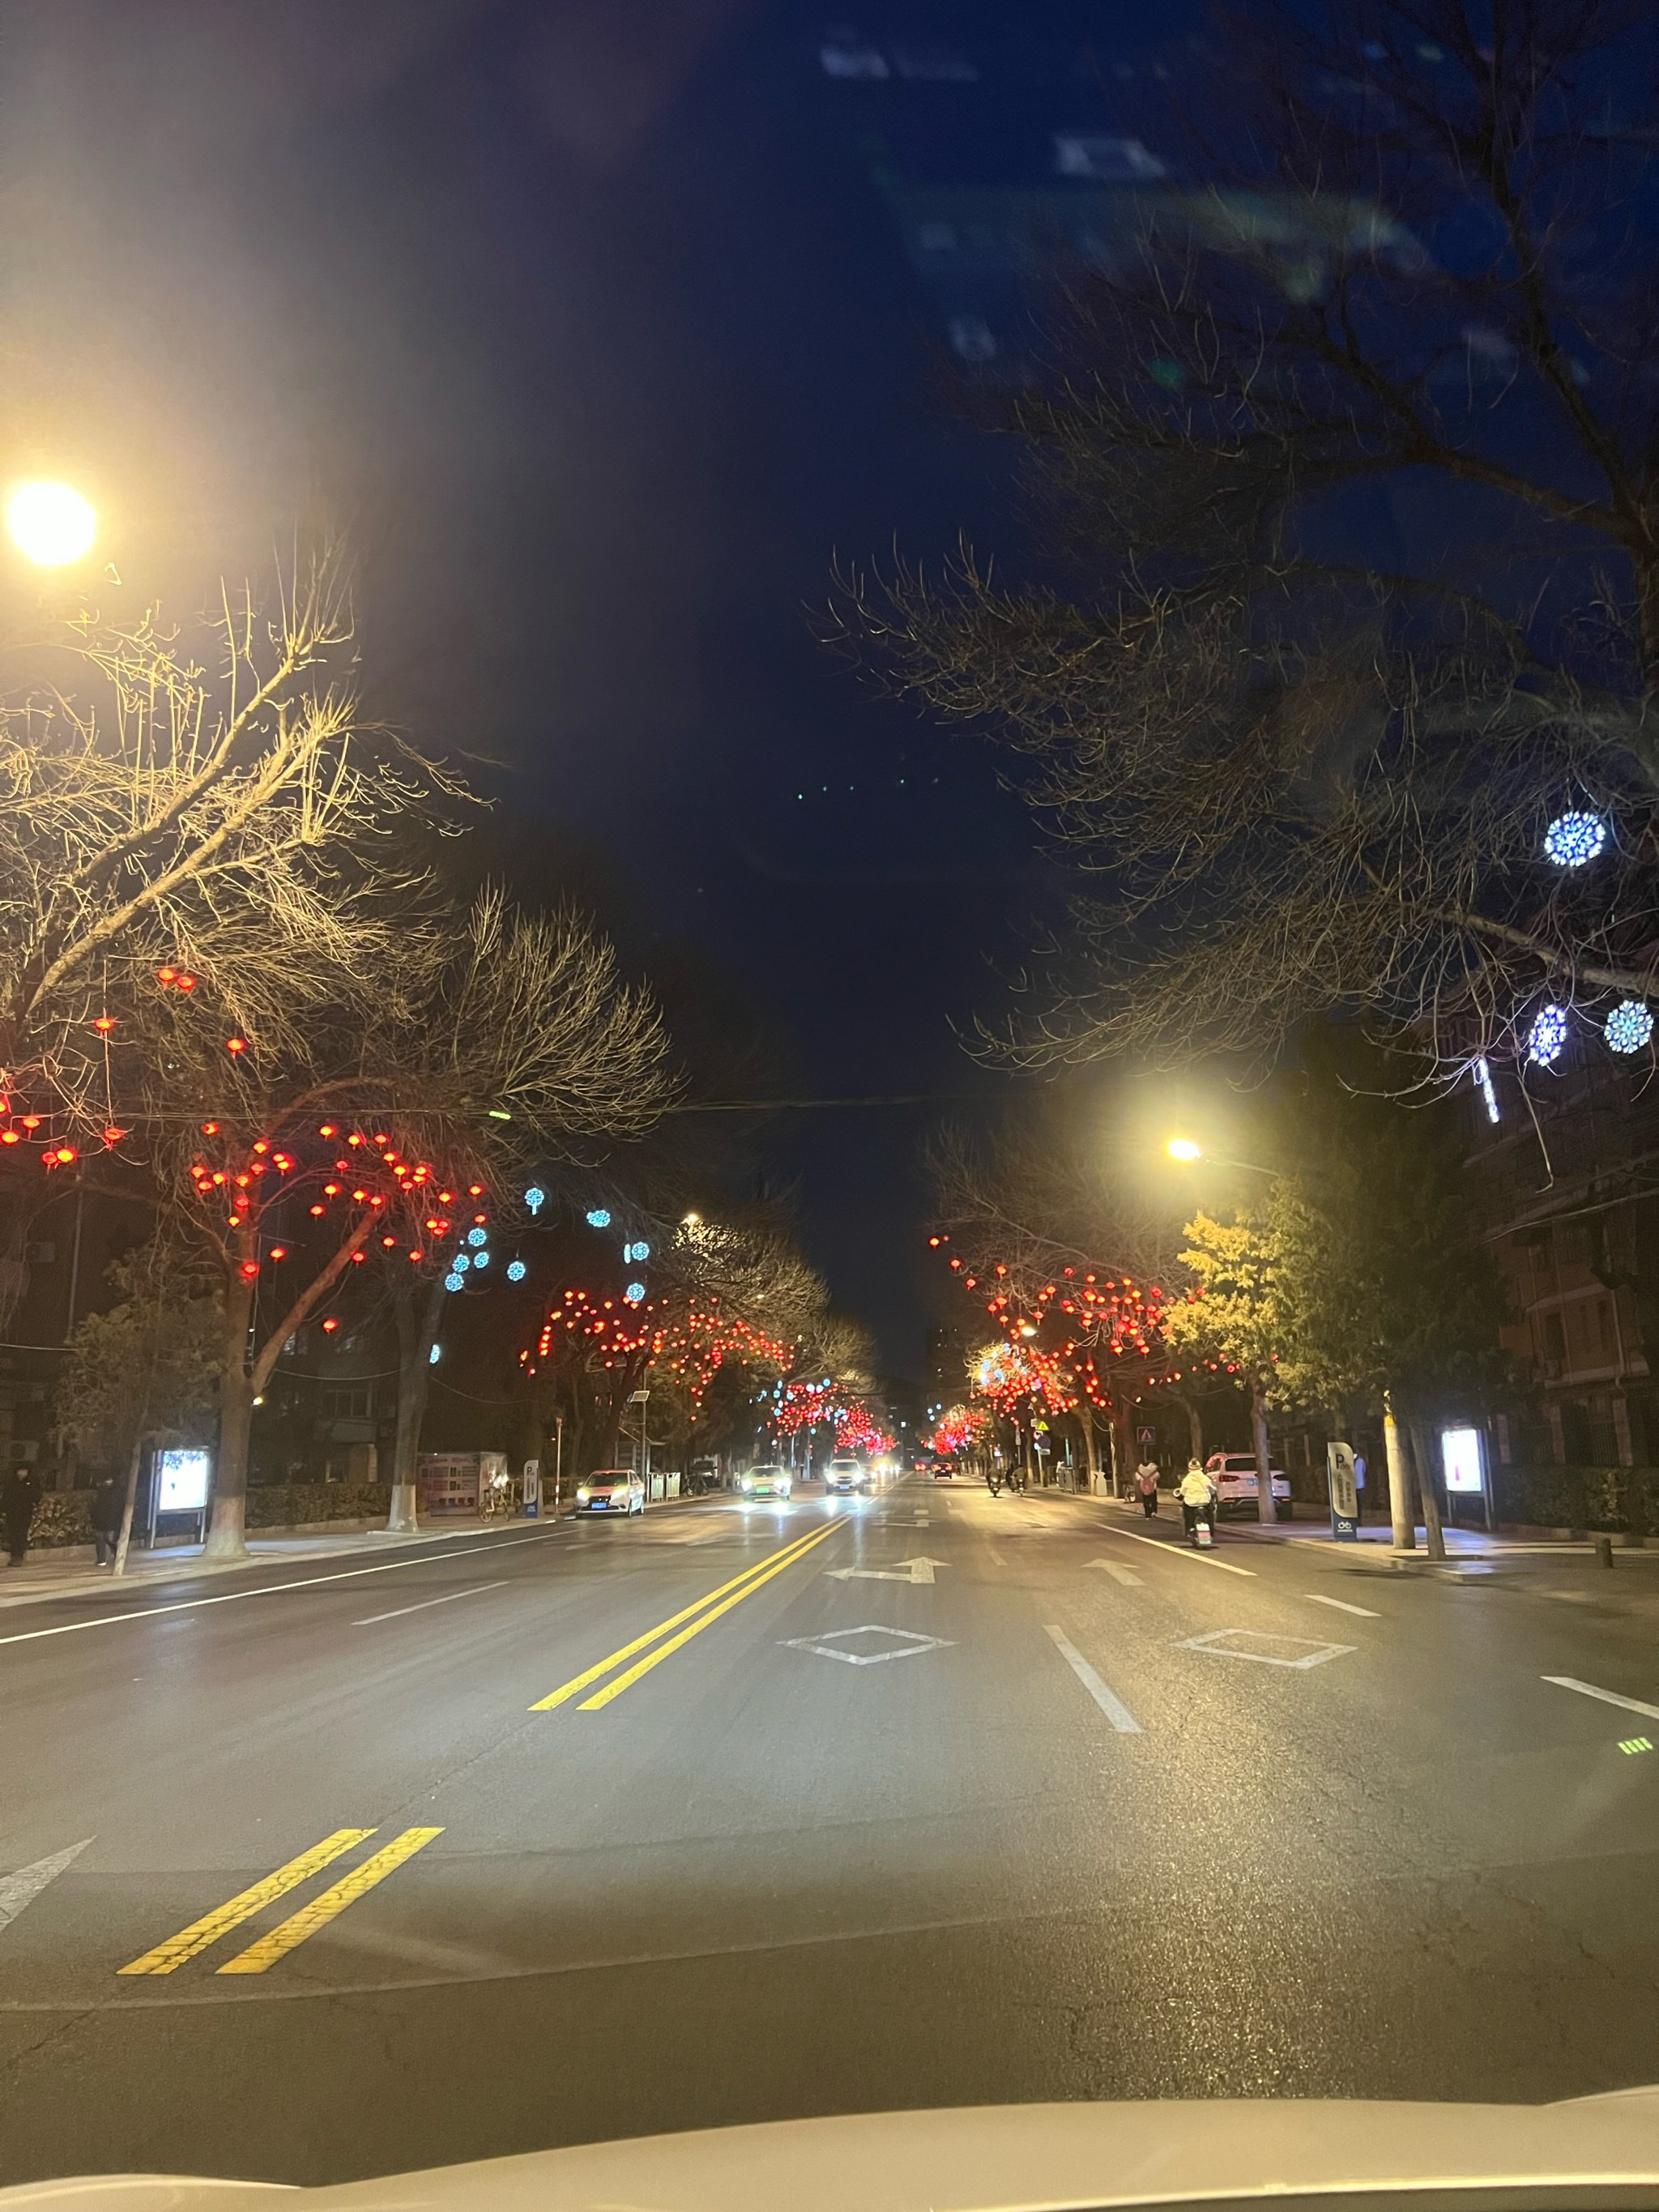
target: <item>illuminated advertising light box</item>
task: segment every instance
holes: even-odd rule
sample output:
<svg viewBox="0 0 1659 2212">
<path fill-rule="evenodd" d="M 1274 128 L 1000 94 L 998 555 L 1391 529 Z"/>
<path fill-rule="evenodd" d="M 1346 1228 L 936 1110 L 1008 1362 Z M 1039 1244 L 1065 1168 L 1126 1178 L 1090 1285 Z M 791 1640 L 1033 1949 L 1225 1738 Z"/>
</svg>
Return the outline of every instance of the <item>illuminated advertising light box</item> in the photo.
<svg viewBox="0 0 1659 2212">
<path fill-rule="evenodd" d="M 1440 1433 L 1445 1490 L 1451 1494 L 1480 1494 L 1485 1491 L 1480 1431 L 1473 1428 L 1446 1429 Z"/>
<path fill-rule="evenodd" d="M 155 1511 L 158 1514 L 204 1512 L 208 1504 L 211 1474 L 211 1453 L 205 1449 L 166 1450 L 158 1455 Z"/>
</svg>

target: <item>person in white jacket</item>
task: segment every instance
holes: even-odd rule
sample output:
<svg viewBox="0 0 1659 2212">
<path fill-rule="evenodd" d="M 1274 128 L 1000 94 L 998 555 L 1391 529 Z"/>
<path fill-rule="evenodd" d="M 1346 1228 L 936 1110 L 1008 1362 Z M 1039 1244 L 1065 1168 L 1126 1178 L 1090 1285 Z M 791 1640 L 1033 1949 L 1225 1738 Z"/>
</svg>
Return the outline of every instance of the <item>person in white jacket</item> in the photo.
<svg viewBox="0 0 1659 2212">
<path fill-rule="evenodd" d="M 1191 1538 L 1200 1519 L 1206 1522 L 1214 1535 L 1218 1492 L 1215 1481 L 1196 1459 L 1192 1458 L 1178 1487 L 1177 1495 L 1182 1506 L 1186 1534 Z"/>
</svg>

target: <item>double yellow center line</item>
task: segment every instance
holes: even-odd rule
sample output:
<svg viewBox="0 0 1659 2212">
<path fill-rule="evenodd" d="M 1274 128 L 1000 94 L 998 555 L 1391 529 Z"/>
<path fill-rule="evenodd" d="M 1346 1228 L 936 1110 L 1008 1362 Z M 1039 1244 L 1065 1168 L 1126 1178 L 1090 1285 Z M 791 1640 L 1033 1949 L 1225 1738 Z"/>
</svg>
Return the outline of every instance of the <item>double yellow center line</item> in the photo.
<svg viewBox="0 0 1659 2212">
<path fill-rule="evenodd" d="M 713 1623 L 845 1525 L 839 1519 L 787 1546 L 641 1635 L 575 1676 L 529 1708 L 533 1711 L 548 1711 L 561 1706 L 641 1653 L 647 1654 L 580 1704 L 578 1711 L 599 1711 Z"/>
</svg>

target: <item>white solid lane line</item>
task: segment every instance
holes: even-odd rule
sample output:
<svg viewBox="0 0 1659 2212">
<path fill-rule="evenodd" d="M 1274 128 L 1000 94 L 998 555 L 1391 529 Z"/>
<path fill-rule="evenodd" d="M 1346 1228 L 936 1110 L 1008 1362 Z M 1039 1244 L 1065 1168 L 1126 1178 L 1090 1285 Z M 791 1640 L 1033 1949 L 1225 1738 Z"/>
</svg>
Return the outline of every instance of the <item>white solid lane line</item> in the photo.
<svg viewBox="0 0 1659 2212">
<path fill-rule="evenodd" d="M 1071 1643 L 1057 1626 L 1046 1625 L 1046 1632 L 1067 1663 L 1116 1732 L 1127 1734 L 1143 1732 L 1141 1727 L 1079 1650 Z"/>
<path fill-rule="evenodd" d="M 1304 1593 L 1310 1601 L 1317 1602 L 1356 1616 L 1371 1619 L 1382 1617 L 1371 1610 L 1331 1596 L 1318 1594 Z"/>
<path fill-rule="evenodd" d="M 1659 1706 L 1628 1697 L 1571 1677 L 1545 1675 L 1543 1680 L 1623 1709 L 1632 1711 L 1655 1719 L 1659 1719 Z"/>
<path fill-rule="evenodd" d="M 374 1625 L 469 1596 L 506 1586 L 505 1579 L 482 1585 L 477 1585 L 362 1620 L 352 1624 L 358 1626 Z"/>
<path fill-rule="evenodd" d="M 1103 1569 L 1115 1580 L 1125 1586 L 1143 1587 L 1142 1578 L 1125 1565 L 1103 1559 L 1088 1561 L 1089 1565 Z"/>
<path fill-rule="evenodd" d="M 1167 1543 L 1129 1531 L 1106 1526 L 1100 1532 L 1130 1540 L 1139 1541 L 1158 1549 L 1166 1556 L 1178 1558 L 1254 1578 L 1256 1571 L 1216 1558 L 1207 1551 L 1201 1552 L 1183 1543 Z"/>
<path fill-rule="evenodd" d="M 561 1531 L 551 1528 L 538 1535 L 507 1539 L 459 1551 L 426 1552 L 407 1559 L 386 1562 L 368 1567 L 188 1601 L 112 1613 L 82 1621 L 0 1637 L 0 1646 L 85 1631 L 297 1589 L 309 1589 L 416 1565 L 446 1562 L 455 1558 L 515 1547 L 525 1543 L 549 1540 Z"/>
</svg>

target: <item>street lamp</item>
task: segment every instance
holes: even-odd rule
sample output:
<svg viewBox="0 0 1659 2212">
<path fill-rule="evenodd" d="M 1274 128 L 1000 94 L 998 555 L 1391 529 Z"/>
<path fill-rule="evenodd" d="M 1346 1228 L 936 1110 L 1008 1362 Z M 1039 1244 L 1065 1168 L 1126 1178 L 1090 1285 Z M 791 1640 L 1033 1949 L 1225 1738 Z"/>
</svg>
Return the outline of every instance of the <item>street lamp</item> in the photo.
<svg viewBox="0 0 1659 2212">
<path fill-rule="evenodd" d="M 1204 1147 L 1190 1138 L 1177 1135 L 1166 1141 L 1165 1151 L 1170 1158 L 1182 1164 L 1194 1164 L 1203 1159 L 1213 1166 L 1277 1176 L 1279 1170 L 1257 1164 L 1206 1152 Z"/>
<path fill-rule="evenodd" d="M 70 485 L 42 478 L 15 484 L 8 497 L 5 513 L 7 530 L 15 545 L 34 565 L 48 568 L 64 567 L 79 561 L 90 550 L 96 532 L 96 513 L 89 502 Z"/>
<path fill-rule="evenodd" d="M 1202 1148 L 1195 1140 L 1182 1136 L 1170 1138 L 1165 1147 L 1168 1156 L 1177 1161 L 1187 1163 L 1197 1162 L 1202 1156 Z"/>
</svg>

